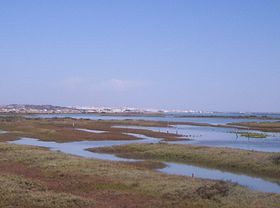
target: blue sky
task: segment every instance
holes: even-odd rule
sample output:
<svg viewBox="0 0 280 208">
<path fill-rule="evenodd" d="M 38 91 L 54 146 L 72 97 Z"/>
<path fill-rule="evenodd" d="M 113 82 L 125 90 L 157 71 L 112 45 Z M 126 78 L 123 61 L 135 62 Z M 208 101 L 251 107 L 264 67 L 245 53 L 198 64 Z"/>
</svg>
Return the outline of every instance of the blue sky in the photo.
<svg viewBox="0 0 280 208">
<path fill-rule="evenodd" d="M 21 103 L 67 105 L 116 106 L 151 107 L 157 108 L 232 111 L 259 111 L 280 112 L 280 95 L 279 91 L 280 73 L 280 1 L 276 0 L 195 0 L 191 1 L 169 0 L 95 0 L 50 0 L 46 1 L 24 0 L 0 0 L 0 104 Z"/>
</svg>

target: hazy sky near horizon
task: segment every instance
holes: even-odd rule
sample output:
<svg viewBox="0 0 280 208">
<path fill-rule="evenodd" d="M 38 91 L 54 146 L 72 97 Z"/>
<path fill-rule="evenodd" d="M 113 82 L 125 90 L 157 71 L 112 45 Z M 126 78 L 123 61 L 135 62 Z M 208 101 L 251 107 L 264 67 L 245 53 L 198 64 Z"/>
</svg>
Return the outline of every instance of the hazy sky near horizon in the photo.
<svg viewBox="0 0 280 208">
<path fill-rule="evenodd" d="M 51 0 L 45 1 L 23 0 L 0 0 L 0 104 L 16 103 L 101 106 L 124 106 L 181 109 L 230 111 L 259 111 L 280 112 L 280 0 L 274 0 L 120 0 L 116 1 L 112 0 Z"/>
</svg>

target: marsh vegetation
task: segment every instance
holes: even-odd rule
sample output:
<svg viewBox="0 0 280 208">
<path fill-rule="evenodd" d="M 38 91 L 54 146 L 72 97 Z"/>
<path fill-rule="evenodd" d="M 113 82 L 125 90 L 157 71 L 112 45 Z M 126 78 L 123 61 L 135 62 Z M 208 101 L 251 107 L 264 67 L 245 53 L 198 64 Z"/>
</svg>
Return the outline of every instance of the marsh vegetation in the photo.
<svg viewBox="0 0 280 208">
<path fill-rule="evenodd" d="M 174 124 L 165 122 L 125 120 L 121 121 L 96 121 L 81 119 L 62 118 L 52 119 L 29 119 L 22 117 L 11 117 L 0 117 L 0 129 L 7 132 L 0 135 L 0 197 L 0 207 L 84 207 L 277 207 L 280 203 L 280 195 L 276 194 L 257 192 L 230 182 L 226 182 L 165 174 L 153 170 L 164 167 L 162 161 L 169 161 L 192 164 L 197 164 L 202 166 L 272 178 L 278 182 L 280 178 L 279 154 L 240 150 L 225 148 L 200 147 L 189 145 L 175 145 L 162 143 L 158 144 L 134 144 L 96 149 L 93 151 L 113 153 L 123 157 L 140 158 L 146 160 L 133 163 L 104 161 L 95 159 L 88 159 L 69 155 L 59 152 L 53 152 L 43 148 L 5 143 L 23 137 L 39 138 L 44 141 L 55 141 L 60 143 L 74 141 L 80 141 L 132 140 L 139 139 L 132 134 L 139 134 L 157 138 L 162 138 L 166 141 L 176 141 L 180 135 L 164 132 L 157 132 L 145 129 L 112 128 L 117 125 L 145 126 L 150 127 L 166 127 Z M 77 128 L 95 130 L 99 133 L 77 130 Z"/>
<path fill-rule="evenodd" d="M 193 178 L 168 175 L 156 172 L 150 169 L 154 164 L 123 163 L 80 158 L 60 153 L 55 153 L 43 148 L 15 145 L 0 143 L 0 174 L 0 196 L 1 194 L 0 206 L 21 207 L 63 207 L 67 208 L 76 207 L 253 207 L 278 207 L 280 200 L 280 195 L 255 192 L 231 183 Z"/>
</svg>

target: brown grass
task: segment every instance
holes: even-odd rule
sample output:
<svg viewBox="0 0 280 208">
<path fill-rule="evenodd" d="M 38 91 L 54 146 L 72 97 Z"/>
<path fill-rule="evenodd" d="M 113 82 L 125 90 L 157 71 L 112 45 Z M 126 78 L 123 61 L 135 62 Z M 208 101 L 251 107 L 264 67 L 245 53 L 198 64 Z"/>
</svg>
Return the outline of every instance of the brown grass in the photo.
<svg viewBox="0 0 280 208">
<path fill-rule="evenodd" d="M 164 161 L 180 162 L 183 163 L 200 165 L 208 167 L 237 172 L 250 174 L 256 176 L 262 176 L 272 178 L 280 181 L 280 167 L 279 163 L 280 153 L 271 153 L 251 151 L 227 148 L 201 147 L 189 145 L 178 145 L 166 144 L 162 144 L 135 144 L 120 146 L 107 147 L 95 149 L 91 149 L 91 151 L 98 152 L 114 153 L 119 156 L 128 158 L 149 159 L 154 159 Z"/>
<path fill-rule="evenodd" d="M 141 134 L 152 137 L 159 138 L 169 141 L 179 140 L 178 135 L 169 133 L 156 132 L 148 130 L 134 129 L 116 128 L 112 128 L 112 126 L 119 125 L 137 125 L 156 126 L 165 125 L 161 123 L 147 121 L 97 121 L 82 119 L 73 119 L 69 118 L 61 119 L 32 119 L 16 118 L 18 117 L 10 119 L 0 118 L 0 129 L 7 131 L 9 132 L 5 134 L 0 134 L 0 141 L 5 141 L 14 140 L 21 137 L 25 137 L 38 138 L 48 141 L 48 140 L 60 142 L 70 141 L 93 140 L 133 140 L 138 139 L 133 136 L 127 135 L 122 133 L 130 133 Z M 75 128 L 83 128 L 96 130 L 107 131 L 103 133 L 93 133 L 80 131 L 76 129 Z M 75 123 L 75 127 L 73 129 L 73 123 Z"/>
<path fill-rule="evenodd" d="M 0 143 L 0 207 L 99 207 L 195 207 L 277 207 L 280 202 L 280 195 L 274 194 L 266 194 L 252 191 L 230 183 L 207 180 L 196 179 L 188 177 L 173 176 L 155 172 L 145 165 L 139 165 L 86 159 L 48 151 L 46 149 L 27 146 L 13 145 Z"/>
<path fill-rule="evenodd" d="M 244 128 L 244 127 L 251 130 L 257 130 L 267 132 L 280 132 L 280 123 L 279 121 L 277 122 L 249 122 L 233 123 L 229 124 L 232 125 L 239 126 Z"/>
</svg>

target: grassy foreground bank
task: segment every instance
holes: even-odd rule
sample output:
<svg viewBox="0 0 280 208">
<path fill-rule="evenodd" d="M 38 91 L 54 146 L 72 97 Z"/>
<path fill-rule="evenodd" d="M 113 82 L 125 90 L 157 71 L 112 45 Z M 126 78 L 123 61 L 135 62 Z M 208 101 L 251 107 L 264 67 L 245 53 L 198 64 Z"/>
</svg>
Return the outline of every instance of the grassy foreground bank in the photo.
<svg viewBox="0 0 280 208">
<path fill-rule="evenodd" d="M 150 170 L 148 165 L 120 163 L 87 159 L 66 155 L 61 153 L 57 153 L 41 148 L 0 143 L 0 207 L 57 207 L 61 208 L 82 207 L 214 207 L 278 207 L 280 203 L 280 195 L 274 194 L 267 194 L 259 192 L 254 192 L 242 187 L 228 183 L 177 176 L 167 175 Z"/>
<path fill-rule="evenodd" d="M 280 181 L 280 153 L 271 153 L 251 151 L 226 148 L 220 148 L 185 145 L 166 144 L 162 143 L 163 144 L 134 144 L 123 146 L 106 147 L 95 149 L 91 149 L 91 151 L 98 152 L 114 153 L 119 156 L 128 158 L 153 159 L 165 161 L 176 162 L 200 165 L 224 170 L 228 170 L 243 173 L 251 174 L 251 175 L 268 177 L 276 179 Z"/>
</svg>

